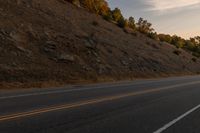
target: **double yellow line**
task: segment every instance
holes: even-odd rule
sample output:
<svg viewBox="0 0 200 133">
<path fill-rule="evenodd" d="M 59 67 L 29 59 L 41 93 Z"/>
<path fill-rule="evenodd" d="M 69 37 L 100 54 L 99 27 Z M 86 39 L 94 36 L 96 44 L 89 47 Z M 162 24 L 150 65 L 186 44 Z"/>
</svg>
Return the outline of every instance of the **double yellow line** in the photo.
<svg viewBox="0 0 200 133">
<path fill-rule="evenodd" d="M 200 83 L 200 81 L 196 81 L 196 82 L 185 83 L 181 84 L 173 85 L 165 87 L 153 89 L 146 90 L 142 91 L 127 93 L 118 95 L 110 96 L 94 99 L 84 101 L 80 102 L 77 102 L 69 104 L 59 105 L 61 106 L 56 106 L 40 109 L 35 109 L 35 110 L 18 113 L 2 116 L 0 116 L 0 122 L 8 121 L 11 120 L 21 118 L 28 117 L 45 113 L 57 111 L 62 110 L 72 109 L 75 108 L 88 105 L 99 103 L 121 99 L 127 97 L 135 96 L 145 94 L 156 92 L 157 92 L 174 88 L 176 88 L 191 85 L 197 84 Z"/>
</svg>

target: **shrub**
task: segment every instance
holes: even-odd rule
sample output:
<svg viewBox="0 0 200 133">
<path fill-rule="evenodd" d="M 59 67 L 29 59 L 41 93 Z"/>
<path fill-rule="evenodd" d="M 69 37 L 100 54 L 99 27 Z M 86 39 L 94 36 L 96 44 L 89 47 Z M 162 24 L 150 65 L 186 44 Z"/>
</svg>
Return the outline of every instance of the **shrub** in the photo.
<svg viewBox="0 0 200 133">
<path fill-rule="evenodd" d="M 182 52 L 178 50 L 174 50 L 173 53 L 177 55 L 180 55 Z"/>
<path fill-rule="evenodd" d="M 193 63 L 194 62 L 197 62 L 197 59 L 196 58 L 192 58 Z"/>
<path fill-rule="evenodd" d="M 193 52 L 192 55 L 196 57 L 200 58 L 200 53 L 196 52 Z"/>
<path fill-rule="evenodd" d="M 171 43 L 172 41 L 172 37 L 170 35 L 164 34 L 159 34 L 158 36 L 160 41 L 163 42 Z"/>
<path fill-rule="evenodd" d="M 80 7 L 80 1 L 78 0 L 72 0 L 72 3 L 77 6 Z"/>
<path fill-rule="evenodd" d="M 92 25 L 97 26 L 100 24 L 96 21 L 94 21 L 93 20 Z"/>
</svg>

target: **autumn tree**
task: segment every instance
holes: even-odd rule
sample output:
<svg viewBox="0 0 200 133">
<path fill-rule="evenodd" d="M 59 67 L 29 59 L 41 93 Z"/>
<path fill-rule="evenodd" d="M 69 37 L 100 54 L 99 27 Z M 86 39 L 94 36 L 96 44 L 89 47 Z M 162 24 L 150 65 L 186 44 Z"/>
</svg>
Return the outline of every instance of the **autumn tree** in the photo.
<svg viewBox="0 0 200 133">
<path fill-rule="evenodd" d="M 172 42 L 170 42 L 178 48 L 183 48 L 185 43 L 185 40 L 182 38 L 176 35 L 173 35 L 172 38 Z"/>
<path fill-rule="evenodd" d="M 195 49 L 196 46 L 195 45 L 195 43 L 194 43 L 190 40 L 186 40 L 185 42 L 185 46 L 184 46 L 187 50 L 194 51 L 195 51 L 196 47 Z"/>
<path fill-rule="evenodd" d="M 94 7 L 95 6 L 96 13 L 100 15 L 105 16 L 110 12 L 110 9 L 107 2 L 103 0 L 95 0 L 96 5 L 95 3 Z"/>
<path fill-rule="evenodd" d="M 138 32 L 139 31 L 142 33 L 147 34 L 152 32 L 155 30 L 152 28 L 152 24 L 148 22 L 149 21 L 142 19 L 144 18 L 139 18 L 137 25 Z"/>
<path fill-rule="evenodd" d="M 147 36 L 155 40 L 160 41 L 159 38 L 158 34 L 156 33 L 158 32 L 150 32 L 146 35 L 149 35 Z"/>
<path fill-rule="evenodd" d="M 136 29 L 135 19 L 131 16 L 130 18 L 129 16 L 128 22 L 128 26 L 133 29 Z"/>
<path fill-rule="evenodd" d="M 112 11 L 109 10 L 104 16 L 103 14 L 103 18 L 108 21 L 112 21 L 113 20 Z"/>
<path fill-rule="evenodd" d="M 124 27 L 129 24 L 128 23 L 128 22 L 123 16 L 120 9 L 118 8 L 114 8 L 116 9 L 112 10 L 112 17 L 114 21 L 119 25 L 117 26 Z"/>
<path fill-rule="evenodd" d="M 194 38 L 197 45 L 200 45 L 200 36 L 197 36 L 195 37 Z"/>
<path fill-rule="evenodd" d="M 163 42 L 171 43 L 172 41 L 172 37 L 170 35 L 166 34 L 159 34 L 158 36 L 160 41 Z"/>
<path fill-rule="evenodd" d="M 115 8 L 112 12 L 113 20 L 117 22 L 119 22 L 123 17 L 123 16 L 120 9 L 119 8 Z"/>
</svg>

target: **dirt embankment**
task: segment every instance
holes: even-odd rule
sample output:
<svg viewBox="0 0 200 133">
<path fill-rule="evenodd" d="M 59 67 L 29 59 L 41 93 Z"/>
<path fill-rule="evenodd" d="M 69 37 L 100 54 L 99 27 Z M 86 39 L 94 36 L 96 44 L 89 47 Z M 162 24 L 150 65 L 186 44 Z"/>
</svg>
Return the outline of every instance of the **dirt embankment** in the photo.
<svg viewBox="0 0 200 133">
<path fill-rule="evenodd" d="M 104 20 L 99 16 L 90 13 L 83 9 L 74 6 L 62 0 L 0 0 L 0 88 L 30 87 L 51 86 L 73 83 L 121 80 L 127 79 L 155 77 L 175 75 L 195 74 L 200 72 L 200 64 L 199 60 L 194 58 L 190 53 L 174 47 L 166 43 L 162 43 L 150 39 L 139 33 L 133 33 L 125 31 L 114 24 Z"/>
</svg>

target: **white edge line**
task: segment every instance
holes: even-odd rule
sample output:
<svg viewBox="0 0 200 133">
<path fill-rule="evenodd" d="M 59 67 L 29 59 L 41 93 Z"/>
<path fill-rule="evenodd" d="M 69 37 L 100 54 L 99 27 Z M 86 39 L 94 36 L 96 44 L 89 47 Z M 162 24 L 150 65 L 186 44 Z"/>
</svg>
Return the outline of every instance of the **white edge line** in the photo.
<svg viewBox="0 0 200 133">
<path fill-rule="evenodd" d="M 185 113 L 172 121 L 162 127 L 156 131 L 152 133 L 161 133 L 175 124 L 179 121 L 181 120 L 192 113 L 193 112 L 200 108 L 200 104 L 198 105 Z"/>
</svg>

